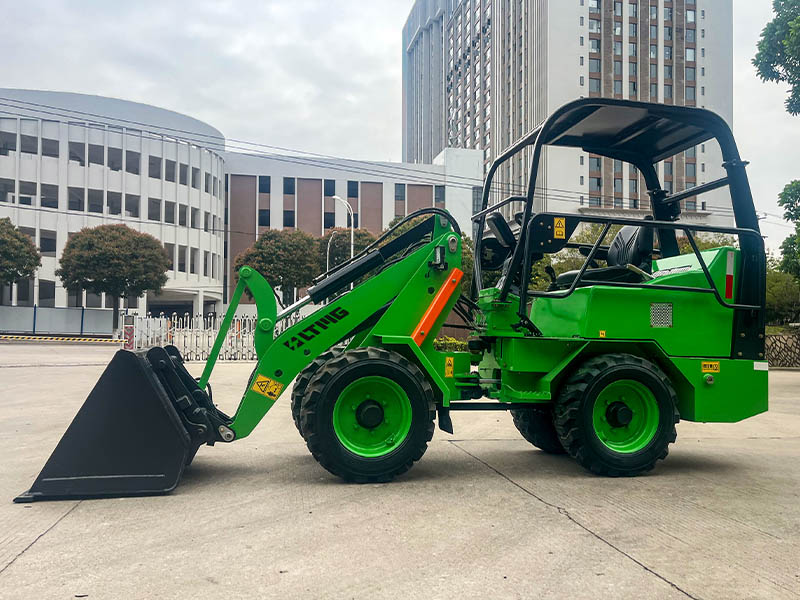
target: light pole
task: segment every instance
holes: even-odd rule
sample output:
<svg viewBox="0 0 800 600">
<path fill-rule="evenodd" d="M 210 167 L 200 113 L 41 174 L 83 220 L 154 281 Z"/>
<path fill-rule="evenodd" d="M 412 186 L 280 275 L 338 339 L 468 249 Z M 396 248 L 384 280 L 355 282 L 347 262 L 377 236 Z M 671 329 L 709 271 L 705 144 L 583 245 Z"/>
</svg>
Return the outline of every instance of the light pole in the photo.
<svg viewBox="0 0 800 600">
<path fill-rule="evenodd" d="M 354 254 L 354 215 L 353 210 L 350 204 L 338 196 L 334 195 L 332 198 L 336 201 L 338 201 L 345 205 L 350 217 L 350 257 L 353 258 Z"/>
<path fill-rule="evenodd" d="M 330 270 L 329 263 L 329 256 L 331 244 L 331 242 L 334 236 L 337 232 L 333 230 L 330 235 L 329 240 L 327 244 L 326 257 L 326 272 Z"/>
</svg>

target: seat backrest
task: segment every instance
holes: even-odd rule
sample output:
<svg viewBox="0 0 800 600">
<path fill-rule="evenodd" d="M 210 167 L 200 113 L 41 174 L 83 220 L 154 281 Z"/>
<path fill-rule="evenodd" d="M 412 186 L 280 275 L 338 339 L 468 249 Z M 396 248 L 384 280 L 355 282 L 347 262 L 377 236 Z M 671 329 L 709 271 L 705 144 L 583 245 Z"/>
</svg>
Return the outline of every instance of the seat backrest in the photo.
<svg viewBox="0 0 800 600">
<path fill-rule="evenodd" d="M 649 227 L 623 226 L 615 236 L 609 248 L 607 262 L 608 266 L 623 266 L 631 264 L 649 272 L 652 266 L 651 261 L 653 250 L 653 229 Z"/>
</svg>

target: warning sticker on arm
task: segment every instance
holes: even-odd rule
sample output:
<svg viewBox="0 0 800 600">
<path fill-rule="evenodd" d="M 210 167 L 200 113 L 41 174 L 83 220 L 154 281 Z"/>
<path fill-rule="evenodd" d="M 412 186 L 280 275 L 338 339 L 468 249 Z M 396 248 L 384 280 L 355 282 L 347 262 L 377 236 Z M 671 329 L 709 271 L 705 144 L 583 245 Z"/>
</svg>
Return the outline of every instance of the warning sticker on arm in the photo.
<svg viewBox="0 0 800 600">
<path fill-rule="evenodd" d="M 283 384 L 259 374 L 256 379 L 251 389 L 253 391 L 273 400 L 277 400 L 281 393 L 285 385 Z"/>
<path fill-rule="evenodd" d="M 554 239 L 565 239 L 566 235 L 566 226 L 564 217 L 554 217 Z"/>
</svg>

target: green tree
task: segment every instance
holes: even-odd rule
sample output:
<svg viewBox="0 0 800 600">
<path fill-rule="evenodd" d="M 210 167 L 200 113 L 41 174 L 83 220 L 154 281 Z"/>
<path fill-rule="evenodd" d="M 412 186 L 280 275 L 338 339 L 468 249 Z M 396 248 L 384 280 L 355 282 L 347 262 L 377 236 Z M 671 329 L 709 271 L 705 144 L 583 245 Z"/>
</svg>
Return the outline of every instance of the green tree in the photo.
<svg viewBox="0 0 800 600">
<path fill-rule="evenodd" d="M 39 251 L 29 237 L 18 230 L 11 222 L 9 218 L 2 218 L 0 222 L 0 287 L 10 284 L 22 279 L 28 279 L 33 277 L 37 269 L 41 264 L 41 257 Z"/>
<path fill-rule="evenodd" d="M 234 262 L 234 268 L 237 273 L 235 277 L 238 281 L 238 270 L 243 266 L 247 265 L 255 269 L 266 278 L 271 286 L 281 288 L 285 305 L 293 301 L 295 289 L 310 286 L 319 269 L 317 247 L 317 240 L 309 234 L 298 230 L 266 230 L 252 246 L 237 256 Z"/>
<path fill-rule="evenodd" d="M 794 277 L 787 273 L 775 270 L 768 270 L 766 281 L 766 317 L 768 322 L 780 324 L 796 320 L 800 311 L 800 285 Z"/>
<path fill-rule="evenodd" d="M 113 298 L 113 328 L 117 328 L 120 297 L 136 298 L 148 291 L 159 292 L 167 281 L 166 273 L 170 264 L 170 258 L 158 240 L 149 234 L 141 233 L 121 224 L 114 224 L 82 229 L 70 237 L 62 253 L 56 275 L 61 278 L 65 288 L 74 290 L 84 289 L 96 294 L 105 293 Z"/>
<path fill-rule="evenodd" d="M 782 258 L 779 265 L 780 270 L 800 279 L 800 180 L 794 180 L 785 186 L 778 198 L 778 204 L 784 209 L 784 218 L 795 224 L 795 231 L 782 242 L 781 247 Z"/>
<path fill-rule="evenodd" d="M 756 68 L 759 77 L 764 81 L 787 83 L 790 87 L 789 96 L 786 101 L 786 108 L 789 113 L 795 115 L 800 114 L 800 0 L 773 0 L 774 19 L 765 26 L 757 46 L 757 53 L 752 62 Z"/>
<path fill-rule="evenodd" d="M 317 254 L 318 258 L 318 273 L 325 272 L 329 257 L 329 267 L 332 268 L 344 262 L 350 258 L 350 228 L 332 228 L 318 240 Z M 358 255 L 363 249 L 376 240 L 376 236 L 365 229 L 354 229 L 354 255 Z M 330 251 L 328 257 L 328 245 L 330 241 Z"/>
</svg>

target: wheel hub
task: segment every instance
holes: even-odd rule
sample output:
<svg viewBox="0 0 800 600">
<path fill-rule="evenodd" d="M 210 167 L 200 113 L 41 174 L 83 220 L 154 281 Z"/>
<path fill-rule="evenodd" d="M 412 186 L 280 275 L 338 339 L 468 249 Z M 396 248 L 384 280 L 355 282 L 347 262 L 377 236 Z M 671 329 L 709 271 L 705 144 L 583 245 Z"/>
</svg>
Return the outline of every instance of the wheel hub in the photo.
<svg viewBox="0 0 800 600">
<path fill-rule="evenodd" d="M 633 418 L 633 412 L 625 403 L 618 401 L 608 406 L 606 413 L 606 420 L 614 427 L 624 427 L 630 424 Z"/>
<path fill-rule="evenodd" d="M 377 401 L 367 399 L 356 408 L 356 421 L 363 427 L 369 429 L 373 429 L 379 426 L 384 421 L 384 412 L 383 408 Z"/>
</svg>

